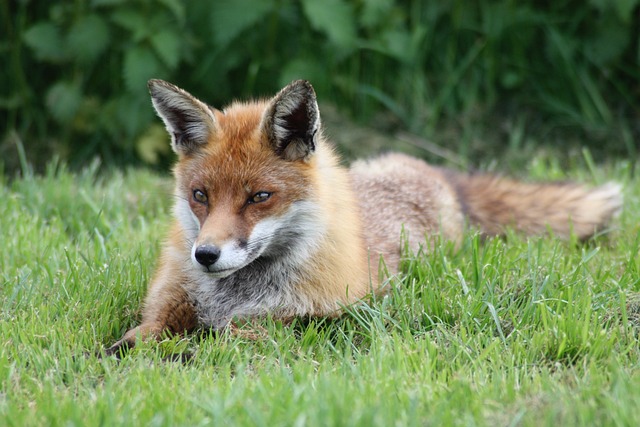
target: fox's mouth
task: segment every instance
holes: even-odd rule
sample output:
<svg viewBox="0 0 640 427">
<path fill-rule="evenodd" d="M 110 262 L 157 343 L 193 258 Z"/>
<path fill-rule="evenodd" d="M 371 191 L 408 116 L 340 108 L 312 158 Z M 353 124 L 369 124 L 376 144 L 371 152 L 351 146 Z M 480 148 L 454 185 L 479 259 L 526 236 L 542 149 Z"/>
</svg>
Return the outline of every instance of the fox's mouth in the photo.
<svg viewBox="0 0 640 427">
<path fill-rule="evenodd" d="M 203 272 L 209 276 L 217 278 L 223 278 L 228 276 L 235 272 L 238 269 L 234 268 L 216 269 L 212 266 L 208 266 L 210 267 L 204 267 L 202 268 L 202 272 Z"/>
</svg>

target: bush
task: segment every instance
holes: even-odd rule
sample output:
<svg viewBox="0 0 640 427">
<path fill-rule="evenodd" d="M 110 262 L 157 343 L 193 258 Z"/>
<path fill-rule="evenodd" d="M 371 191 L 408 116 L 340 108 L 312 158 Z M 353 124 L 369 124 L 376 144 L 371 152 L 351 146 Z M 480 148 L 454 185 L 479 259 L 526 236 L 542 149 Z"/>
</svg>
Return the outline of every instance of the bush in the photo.
<svg viewBox="0 0 640 427">
<path fill-rule="evenodd" d="M 333 102 L 358 119 L 367 120 L 380 111 L 392 113 L 401 127 L 422 135 L 431 135 L 442 120 L 478 111 L 508 114 L 526 109 L 541 115 L 552 126 L 569 126 L 581 132 L 609 135 L 622 129 L 632 135 L 615 143 L 620 149 L 640 131 L 630 123 L 640 114 L 640 57 L 638 0 L 567 0 L 544 4 L 534 1 L 487 0 L 470 4 L 462 0 L 447 2 L 412 0 L 188 0 L 79 0 L 72 2 L 11 1 L 0 5 L 4 31 L 0 51 L 0 120 L 6 124 L 2 153 L 14 152 L 10 144 L 24 141 L 30 161 L 45 162 L 53 151 L 72 161 L 82 161 L 98 155 L 108 161 L 125 162 L 141 159 L 157 163 L 168 146 L 147 98 L 146 80 L 157 77 L 172 81 L 215 105 L 222 105 L 234 97 L 268 95 L 296 77 L 311 80 L 322 98 Z M 16 165 L 4 155 L 7 169 Z"/>
</svg>

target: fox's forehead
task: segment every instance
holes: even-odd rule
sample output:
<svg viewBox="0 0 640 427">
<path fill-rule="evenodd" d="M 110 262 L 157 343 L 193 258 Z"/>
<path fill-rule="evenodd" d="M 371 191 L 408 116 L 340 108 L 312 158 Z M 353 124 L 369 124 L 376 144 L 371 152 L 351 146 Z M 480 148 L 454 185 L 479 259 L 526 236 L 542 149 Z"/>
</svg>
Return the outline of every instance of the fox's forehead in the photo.
<svg viewBox="0 0 640 427">
<path fill-rule="evenodd" d="M 206 188 L 213 193 L 231 193 L 285 190 L 289 193 L 304 193 L 304 188 L 309 182 L 311 163 L 287 161 L 277 154 L 261 128 L 262 119 L 268 106 L 266 102 L 259 101 L 248 103 L 235 102 L 228 106 L 223 111 L 214 110 L 216 122 L 215 129 L 209 136 L 207 145 L 197 154 L 192 157 L 183 159 L 176 164 L 175 174 L 183 186 L 192 187 L 198 185 Z"/>
<path fill-rule="evenodd" d="M 196 185 L 206 187 L 210 190 L 236 191 L 243 187 L 249 189 L 274 176 L 274 170 L 278 169 L 278 165 L 273 163 L 265 151 L 256 149 L 252 144 L 246 145 L 241 143 L 233 148 L 218 146 L 211 150 L 207 150 L 187 162 L 181 162 L 177 165 L 179 177 L 183 178 L 183 183 L 190 186 Z"/>
<path fill-rule="evenodd" d="M 216 126 L 216 135 L 211 136 L 219 142 L 234 144 L 252 142 L 257 142 L 252 140 L 256 137 L 255 133 L 259 131 L 262 118 L 267 107 L 266 102 L 235 102 L 226 107 L 222 110 L 215 110 Z"/>
<path fill-rule="evenodd" d="M 267 164 L 272 154 L 268 148 L 269 144 L 260 126 L 266 105 L 257 102 L 249 103 L 236 102 L 222 110 L 214 110 L 216 122 L 215 127 L 208 136 L 208 142 L 194 160 L 196 168 L 203 172 L 222 180 L 235 177 L 247 180 L 256 175 L 253 171 L 259 171 L 261 165 Z"/>
<path fill-rule="evenodd" d="M 256 143 L 239 140 L 234 143 L 228 140 L 226 144 L 216 144 L 211 140 L 211 148 L 190 159 L 184 159 L 176 164 L 175 175 L 181 186 L 186 190 L 190 188 L 202 188 L 208 190 L 210 196 L 225 194 L 234 194 L 239 197 L 243 194 L 261 191 L 275 191 L 298 195 L 296 198 L 309 191 L 308 186 L 311 180 L 310 165 L 293 163 L 280 158 L 268 145 L 266 141 Z"/>
</svg>

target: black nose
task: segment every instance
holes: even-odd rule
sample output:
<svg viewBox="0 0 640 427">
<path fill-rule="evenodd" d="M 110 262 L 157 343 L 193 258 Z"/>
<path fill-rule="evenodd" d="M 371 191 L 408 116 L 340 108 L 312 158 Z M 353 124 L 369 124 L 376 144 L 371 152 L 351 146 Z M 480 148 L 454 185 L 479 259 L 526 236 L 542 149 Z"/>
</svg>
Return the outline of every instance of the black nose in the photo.
<svg viewBox="0 0 640 427">
<path fill-rule="evenodd" d="M 207 267 L 215 263 L 220 257 L 221 252 L 219 248 L 214 245 L 206 244 L 197 247 L 195 251 L 195 258 L 197 262 L 206 267 Z"/>
</svg>

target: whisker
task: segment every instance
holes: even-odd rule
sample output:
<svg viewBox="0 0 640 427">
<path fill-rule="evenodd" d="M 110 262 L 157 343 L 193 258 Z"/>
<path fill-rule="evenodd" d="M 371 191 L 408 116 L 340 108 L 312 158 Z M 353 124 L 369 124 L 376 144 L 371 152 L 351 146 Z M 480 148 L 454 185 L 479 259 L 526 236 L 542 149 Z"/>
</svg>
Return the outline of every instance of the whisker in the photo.
<svg viewBox="0 0 640 427">
<path fill-rule="evenodd" d="M 183 195 L 175 194 L 170 194 L 174 197 L 188 202 L 190 199 L 187 197 L 181 196 Z"/>
</svg>

